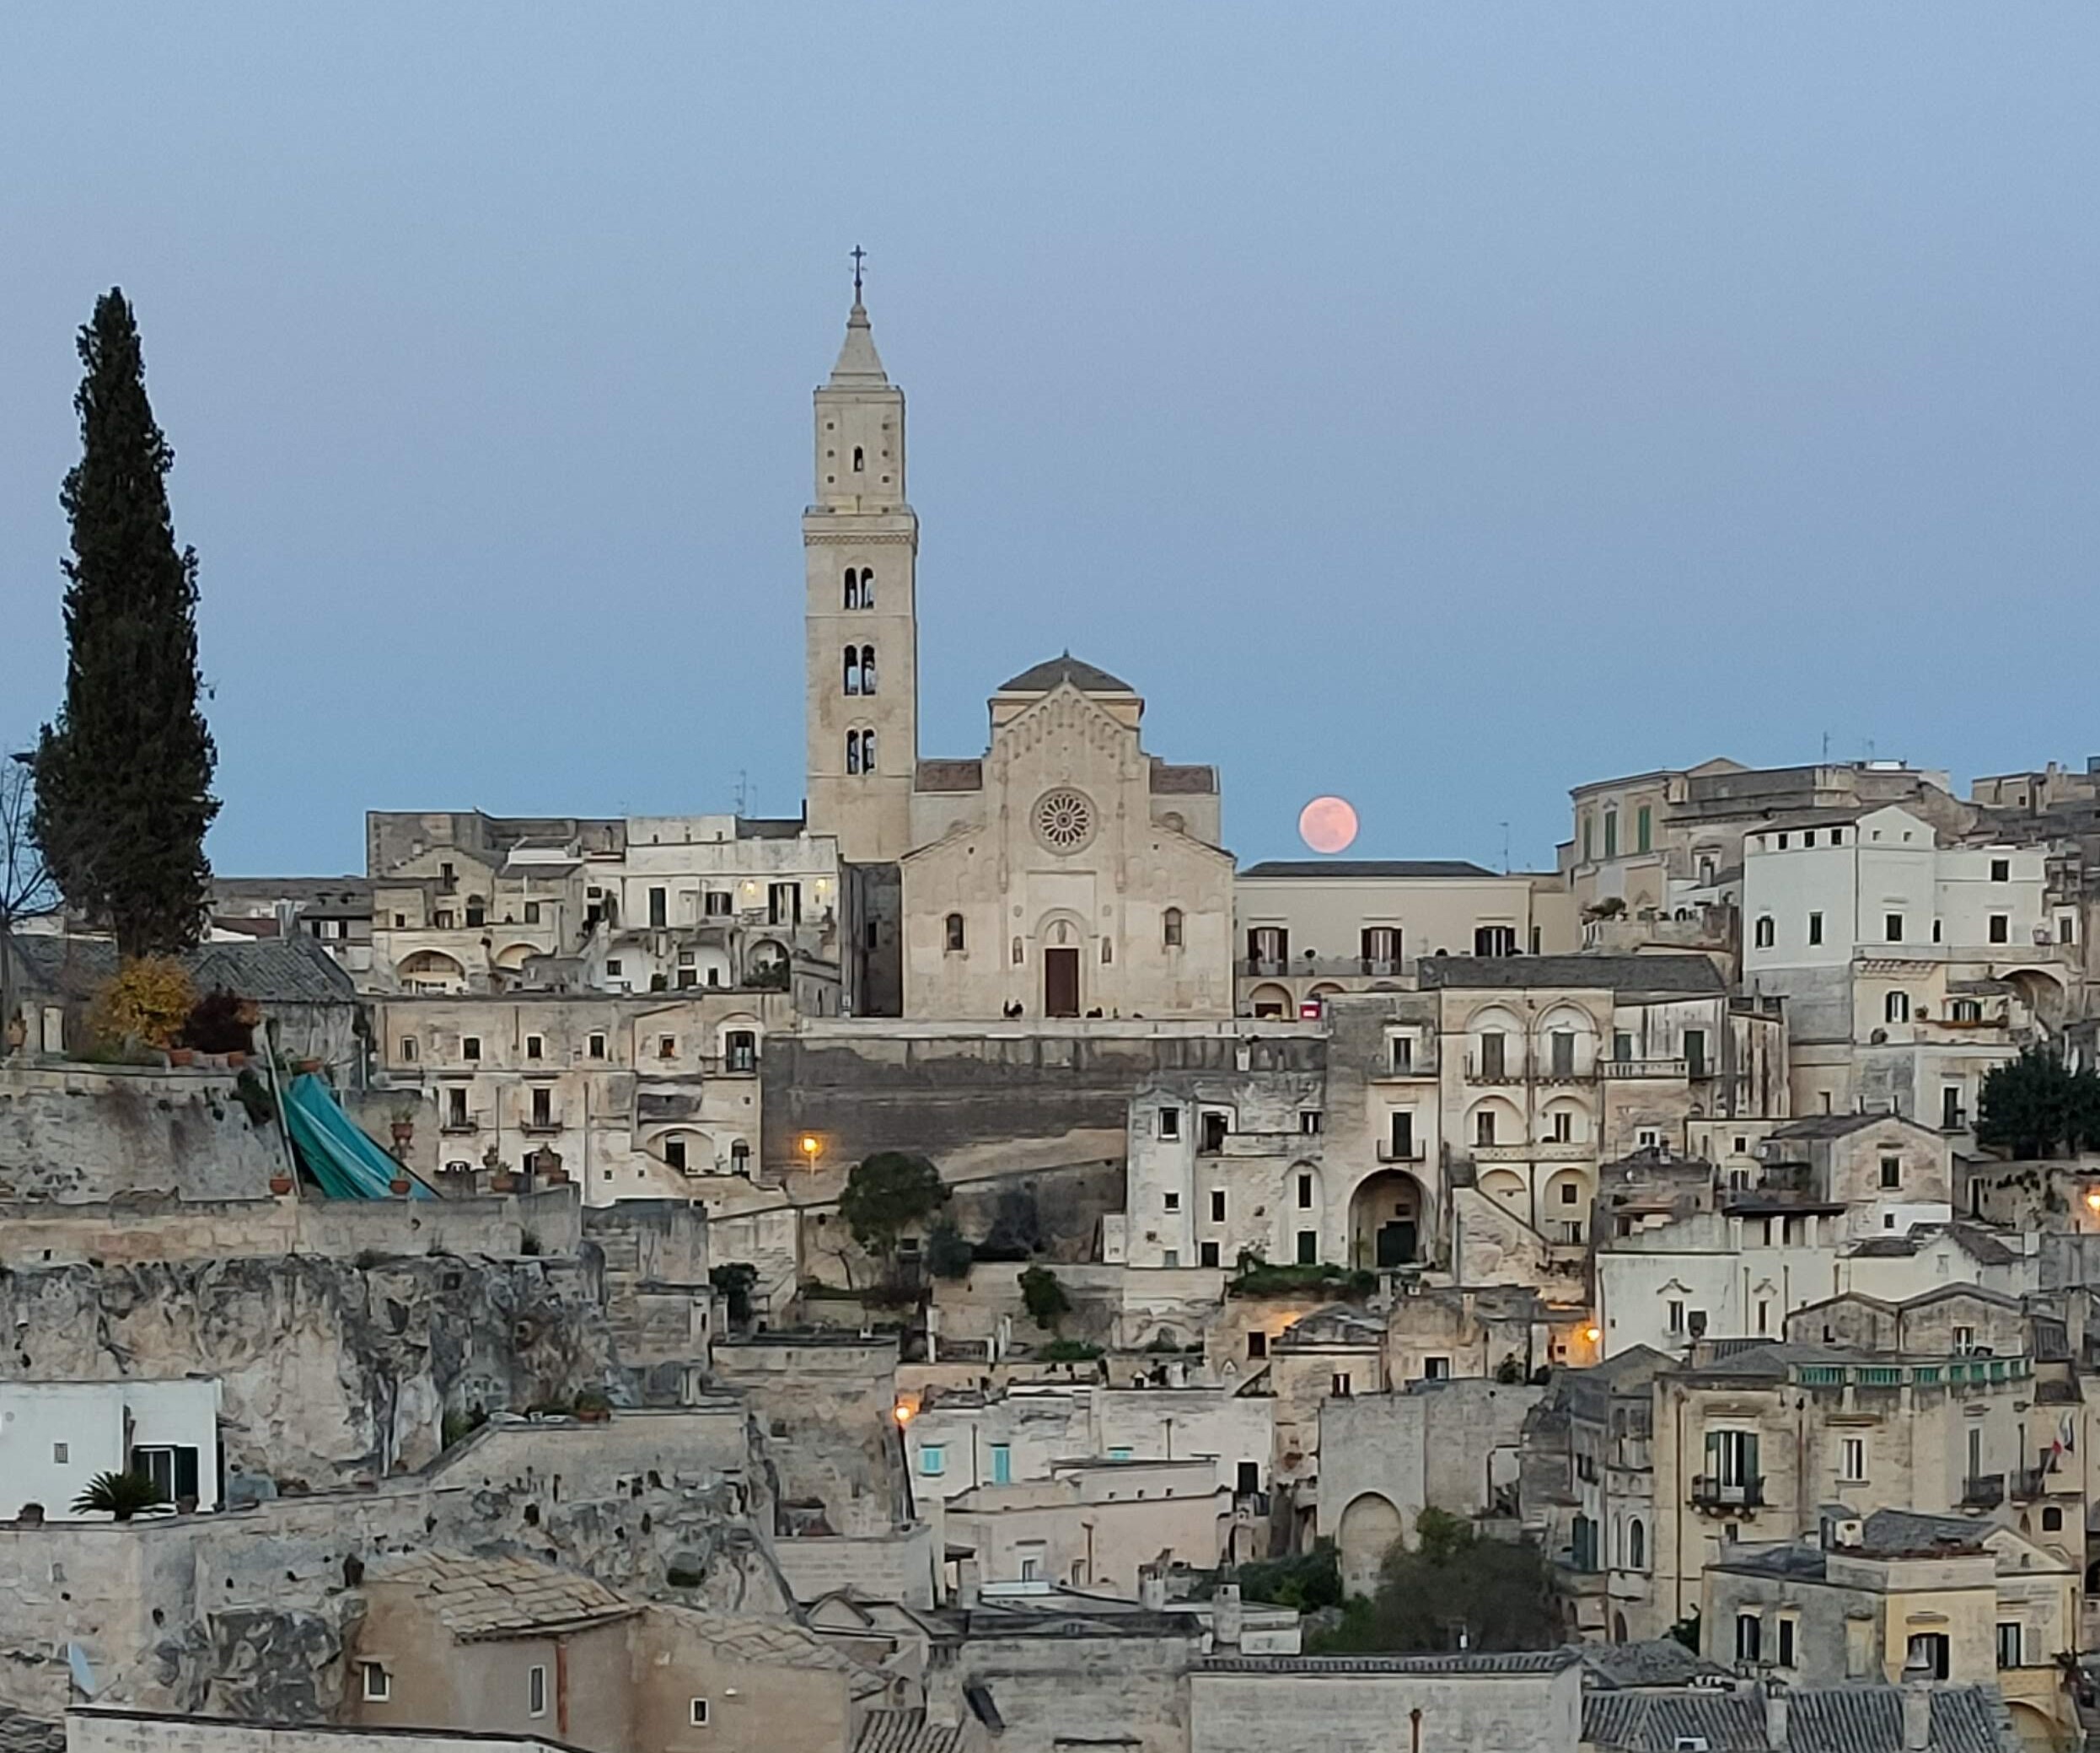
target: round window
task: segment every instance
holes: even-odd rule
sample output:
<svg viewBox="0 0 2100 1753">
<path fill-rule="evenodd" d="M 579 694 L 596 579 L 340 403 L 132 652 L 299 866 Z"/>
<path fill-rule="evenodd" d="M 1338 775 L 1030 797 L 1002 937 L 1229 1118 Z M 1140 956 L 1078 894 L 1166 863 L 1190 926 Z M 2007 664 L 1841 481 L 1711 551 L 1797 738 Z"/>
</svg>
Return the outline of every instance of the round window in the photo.
<svg viewBox="0 0 2100 1753">
<path fill-rule="evenodd" d="M 1042 795 L 1034 811 L 1034 830 L 1043 842 L 1056 853 L 1067 854 L 1081 850 L 1091 839 L 1094 828 L 1094 809 L 1085 794 L 1068 788 L 1058 788 Z"/>
</svg>

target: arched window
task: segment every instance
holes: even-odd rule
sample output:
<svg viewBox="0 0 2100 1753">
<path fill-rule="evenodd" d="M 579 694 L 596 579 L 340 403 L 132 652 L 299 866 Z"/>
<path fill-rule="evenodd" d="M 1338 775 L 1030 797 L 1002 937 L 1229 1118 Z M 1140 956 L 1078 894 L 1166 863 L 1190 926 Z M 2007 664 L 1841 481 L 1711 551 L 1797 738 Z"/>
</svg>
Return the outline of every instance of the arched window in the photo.
<svg viewBox="0 0 2100 1753">
<path fill-rule="evenodd" d="M 1182 947 L 1184 940 L 1184 916 L 1180 909 L 1170 906 L 1165 910 L 1163 918 L 1163 938 L 1164 947 L 1171 949 Z"/>
<path fill-rule="evenodd" d="M 862 770 L 862 734 L 857 730 L 849 730 L 846 739 L 846 770 L 848 775 L 858 775 Z"/>
<path fill-rule="evenodd" d="M 1011 944 L 1011 961 L 1015 965 L 1022 965 L 1025 959 L 1024 944 L 1023 938 L 1018 935 L 1012 938 Z"/>
<path fill-rule="evenodd" d="M 1897 990 L 1889 992 L 1885 997 L 1885 1021 L 1891 1023 L 1905 1023 L 1910 1019 L 1910 1000 L 1907 992 Z"/>
<path fill-rule="evenodd" d="M 862 669 L 859 648 L 849 646 L 843 652 L 843 691 L 847 696 L 857 696 L 862 692 Z"/>
<path fill-rule="evenodd" d="M 1757 919 L 1754 928 L 1754 945 L 1759 948 L 1771 948 L 1775 941 L 1775 927 L 1773 917 L 1764 914 Z"/>
<path fill-rule="evenodd" d="M 1635 1516 L 1629 1523 L 1628 1529 L 1626 1557 L 1627 1567 L 1637 1571 L 1646 1569 L 1646 1541 L 1644 1523 Z"/>
<path fill-rule="evenodd" d="M 845 570 L 843 576 L 843 606 L 849 610 L 862 607 L 860 574 L 856 568 L 849 567 Z"/>
<path fill-rule="evenodd" d="M 876 606 L 875 585 L 876 575 L 873 567 L 863 567 L 860 575 L 860 607 L 864 610 L 873 610 Z"/>
<path fill-rule="evenodd" d="M 1475 1115 L 1475 1142 L 1477 1145 L 1493 1146 L 1496 1141 L 1496 1115 L 1491 1108 L 1484 1108 Z"/>
<path fill-rule="evenodd" d="M 1104 965 L 1111 964 L 1114 960 L 1112 939 L 1104 934 L 1101 941 L 1101 949 L 1100 960 Z"/>
<path fill-rule="evenodd" d="M 867 644 L 860 648 L 859 667 L 862 694 L 867 696 L 876 695 L 877 689 L 875 647 Z"/>
<path fill-rule="evenodd" d="M 729 1153 L 730 1167 L 733 1174 L 747 1176 L 749 1172 L 750 1148 L 747 1142 L 738 1138 L 731 1144 Z"/>
<path fill-rule="evenodd" d="M 863 731 L 862 741 L 862 772 L 872 776 L 877 770 L 877 734 L 873 729 Z"/>
<path fill-rule="evenodd" d="M 965 926 L 964 916 L 959 912 L 951 912 L 945 917 L 945 949 L 950 952 L 963 952 L 965 948 Z"/>
<path fill-rule="evenodd" d="M 864 450 L 862 447 L 855 446 L 852 454 L 852 468 L 855 472 L 863 472 L 865 466 Z"/>
</svg>

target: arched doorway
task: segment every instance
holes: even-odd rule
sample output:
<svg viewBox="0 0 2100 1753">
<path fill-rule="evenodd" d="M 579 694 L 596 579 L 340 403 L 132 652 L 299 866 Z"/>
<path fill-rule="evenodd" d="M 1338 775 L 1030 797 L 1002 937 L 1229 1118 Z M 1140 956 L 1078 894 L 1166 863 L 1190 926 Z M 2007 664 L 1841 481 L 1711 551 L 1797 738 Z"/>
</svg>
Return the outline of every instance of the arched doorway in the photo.
<svg viewBox="0 0 2100 1753">
<path fill-rule="evenodd" d="M 1337 1529 L 1338 1556 L 1345 1594 L 1369 1595 L 1376 1589 L 1383 1562 L 1394 1546 L 1404 1539 L 1404 1527 L 1400 1513 L 1388 1499 L 1378 1492 L 1365 1492 L 1351 1501 L 1345 1510 Z"/>
<path fill-rule="evenodd" d="M 1249 1006 L 1250 1014 L 1256 1018 L 1286 1019 L 1292 1014 L 1292 1000 L 1289 990 L 1282 986 L 1270 983 L 1255 987 L 1249 997 Z"/>
<path fill-rule="evenodd" d="M 1354 1191 L 1351 1208 L 1351 1266 L 1355 1268 L 1389 1268 L 1410 1264 L 1422 1256 L 1426 1204 L 1420 1185 L 1410 1174 L 1387 1169 L 1368 1177 Z"/>
</svg>

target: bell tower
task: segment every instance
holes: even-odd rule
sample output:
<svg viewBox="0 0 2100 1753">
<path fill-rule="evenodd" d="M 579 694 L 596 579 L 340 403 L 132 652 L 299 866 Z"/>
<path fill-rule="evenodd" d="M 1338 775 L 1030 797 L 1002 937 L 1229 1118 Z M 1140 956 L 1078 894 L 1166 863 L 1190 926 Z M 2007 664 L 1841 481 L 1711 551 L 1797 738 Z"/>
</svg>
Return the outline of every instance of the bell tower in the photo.
<svg viewBox="0 0 2100 1753">
<path fill-rule="evenodd" d="M 841 348 L 829 380 L 814 392 L 814 491 L 803 520 L 806 562 L 806 642 L 807 814 L 812 831 L 835 836 L 843 860 L 862 864 L 893 863 L 910 850 L 910 803 L 917 763 L 916 568 L 919 526 L 905 496 L 905 395 L 889 379 L 874 347 L 856 250 L 855 296 Z"/>
</svg>

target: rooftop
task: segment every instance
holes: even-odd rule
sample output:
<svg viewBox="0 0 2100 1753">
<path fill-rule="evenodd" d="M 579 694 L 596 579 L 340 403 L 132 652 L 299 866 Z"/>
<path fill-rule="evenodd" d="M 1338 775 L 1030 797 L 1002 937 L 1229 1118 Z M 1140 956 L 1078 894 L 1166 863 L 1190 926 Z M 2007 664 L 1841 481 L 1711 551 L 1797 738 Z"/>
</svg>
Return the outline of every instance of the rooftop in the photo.
<svg viewBox="0 0 2100 1753">
<path fill-rule="evenodd" d="M 367 1574 L 373 1584 L 406 1586 L 420 1598 L 435 1604 L 438 1620 L 460 1641 L 470 1641 L 609 1622 L 642 1611 L 640 1604 L 626 1600 L 590 1577 L 520 1558 L 487 1558 L 426 1551 L 397 1560 L 376 1562 Z"/>
<path fill-rule="evenodd" d="M 1099 668 L 1077 659 L 1067 651 L 1056 657 L 1033 665 L 1001 685 L 999 693 L 1047 693 L 1066 681 L 1086 693 L 1132 695 L 1135 691 L 1129 684 Z"/>
<path fill-rule="evenodd" d="M 1493 878 L 1496 874 L 1470 862 L 1460 860 L 1392 860 L 1328 858 L 1307 860 L 1271 860 L 1254 864 L 1239 874 L 1244 879 L 1367 879 L 1461 878 Z"/>
<path fill-rule="evenodd" d="M 1203 1673 L 1368 1675 L 1553 1675 L 1562 1671 L 1581 1659 L 1573 1648 L 1548 1650 L 1488 1653 L 1477 1652 L 1397 1655 L 1329 1656 L 1212 1656 L 1201 1662 L 1197 1671 Z"/>
<path fill-rule="evenodd" d="M 1597 1690 L 1584 1694 L 1581 1740 L 1608 1753 L 1673 1753 L 1689 1741 L 1702 1741 L 1711 1753 L 1764 1753 L 1768 1746 L 1764 1697 L 1753 1688 L 1731 1692 L 1691 1688 L 1666 1693 Z M 1787 1746 L 1815 1753 L 1899 1753 L 1904 1745 L 1901 1691 L 1894 1686 L 1854 1684 L 1841 1686 L 1787 1689 Z M 1981 1686 L 1939 1686 L 1931 1691 L 1929 1745 L 1937 1753 L 1999 1753 L 2015 1743 L 1995 1692 Z"/>
<path fill-rule="evenodd" d="M 1419 961 L 1419 981 L 1425 989 L 1526 988 L 1591 989 L 1695 995 L 1722 995 L 1727 986 L 1713 962 L 1705 955 L 1565 954 L 1560 955 L 1490 957 L 1426 957 Z"/>
</svg>

